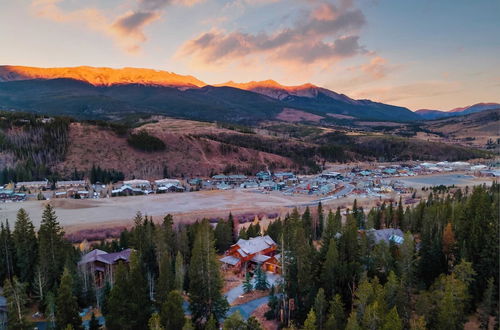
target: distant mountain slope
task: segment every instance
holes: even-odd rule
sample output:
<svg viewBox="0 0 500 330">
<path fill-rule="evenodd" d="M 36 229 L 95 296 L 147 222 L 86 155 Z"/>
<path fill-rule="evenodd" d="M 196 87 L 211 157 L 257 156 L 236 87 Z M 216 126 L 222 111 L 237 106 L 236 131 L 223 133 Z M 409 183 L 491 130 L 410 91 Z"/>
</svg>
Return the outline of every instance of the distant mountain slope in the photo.
<svg viewBox="0 0 500 330">
<path fill-rule="evenodd" d="M 498 139 L 500 139 L 500 108 L 496 109 L 486 110 L 461 116 L 448 117 L 426 122 L 425 125 L 426 131 L 435 135 L 434 137 L 426 136 L 420 136 L 426 140 L 431 139 L 437 141 L 451 141 L 465 146 L 477 148 L 488 149 L 498 148 Z"/>
<path fill-rule="evenodd" d="M 191 76 L 183 76 L 164 71 L 130 68 L 118 69 L 86 67 L 62 68 L 40 68 L 16 66 L 0 66 L 0 108 L 54 114 L 63 114 L 83 118 L 116 119 L 139 114 L 158 114 L 198 120 L 241 122 L 250 124 L 265 120 L 280 119 L 280 113 L 286 109 L 293 109 L 307 112 L 319 116 L 325 121 L 335 121 L 335 115 L 349 116 L 358 119 L 381 121 L 414 121 L 422 118 L 406 108 L 364 100 L 355 100 L 341 94 L 310 84 L 295 86 L 284 86 L 272 80 L 241 84 L 230 82 L 214 86 L 210 86 Z"/>
<path fill-rule="evenodd" d="M 447 111 L 433 110 L 423 109 L 415 111 L 422 117 L 427 120 L 433 120 L 443 118 L 453 117 L 457 116 L 461 116 L 478 112 L 495 109 L 500 109 L 500 104 L 496 103 L 479 103 L 470 106 L 457 108 Z"/>
<path fill-rule="evenodd" d="M 181 90 L 171 87 L 140 85 L 135 84 L 104 86 L 96 86 L 83 82 L 71 79 L 55 79 L 51 80 L 32 80 L 5 82 L 0 83 L 0 108 L 25 110 L 30 112 L 72 116 L 84 119 L 122 119 L 127 117 L 148 114 L 159 114 L 198 120 L 240 122 L 250 122 L 272 119 L 282 111 L 282 105 L 277 101 L 265 96 L 242 90 L 226 87 L 217 87 L 207 86 L 200 88 Z"/>
<path fill-rule="evenodd" d="M 368 100 L 355 100 L 343 94 L 339 94 L 330 90 L 316 86 L 312 84 L 307 84 L 296 86 L 284 86 L 272 80 L 266 80 L 258 82 L 254 81 L 247 83 L 235 83 L 231 81 L 217 86 L 228 86 L 248 90 L 280 100 L 288 105 L 289 108 L 297 108 L 310 111 L 319 114 L 337 114 L 351 116 L 362 119 L 388 120 L 401 121 L 410 121 L 422 119 L 418 115 L 406 108 L 379 103 Z"/>
<path fill-rule="evenodd" d="M 134 68 L 128 68 L 116 69 L 103 67 L 99 68 L 86 66 L 74 67 L 52 68 L 42 68 L 22 66 L 0 66 L 0 82 L 9 81 L 40 79 L 46 79 L 66 78 L 78 80 L 86 82 L 95 86 L 107 86 L 119 84 L 138 84 L 168 86 L 181 87 L 201 87 L 207 84 L 191 76 L 185 76 L 165 71 L 148 69 Z"/>
</svg>

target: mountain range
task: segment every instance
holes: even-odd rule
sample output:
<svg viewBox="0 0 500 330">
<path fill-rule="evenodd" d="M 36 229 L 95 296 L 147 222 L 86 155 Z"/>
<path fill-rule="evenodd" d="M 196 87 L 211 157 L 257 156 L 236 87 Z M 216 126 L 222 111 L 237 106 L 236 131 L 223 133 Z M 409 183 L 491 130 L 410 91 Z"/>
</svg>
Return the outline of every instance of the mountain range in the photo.
<svg viewBox="0 0 500 330">
<path fill-rule="evenodd" d="M 66 115 L 84 119 L 123 119 L 145 115 L 157 114 L 180 118 L 211 121 L 221 121 L 252 124 L 264 121 L 284 118 L 283 113 L 289 117 L 290 112 L 303 121 L 314 119 L 315 121 L 332 122 L 361 119 L 366 120 L 407 122 L 429 119 L 441 118 L 451 113 L 432 110 L 421 110 L 416 113 L 406 108 L 367 100 L 356 100 L 344 95 L 309 83 L 297 86 L 284 86 L 273 80 L 243 83 L 228 82 L 215 85 L 209 85 L 192 76 L 187 76 L 159 70 L 132 68 L 119 69 L 87 66 L 59 68 L 44 68 L 20 66 L 0 66 L 0 109 L 24 111 L 57 115 Z M 459 112 L 464 114 L 474 110 L 468 108 Z"/>
<path fill-rule="evenodd" d="M 420 109 L 415 112 L 420 115 L 423 119 L 428 120 L 432 120 L 451 117 L 462 116 L 487 110 L 500 109 L 500 104 L 496 103 L 478 103 L 473 105 L 464 107 L 455 108 L 451 110 L 447 111 L 438 110 Z"/>
</svg>

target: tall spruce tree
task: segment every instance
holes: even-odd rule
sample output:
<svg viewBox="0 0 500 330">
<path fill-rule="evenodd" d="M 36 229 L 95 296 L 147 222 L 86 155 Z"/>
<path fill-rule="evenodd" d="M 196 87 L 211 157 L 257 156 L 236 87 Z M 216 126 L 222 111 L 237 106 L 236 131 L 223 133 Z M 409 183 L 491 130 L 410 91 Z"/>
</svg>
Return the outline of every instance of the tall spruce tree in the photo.
<svg viewBox="0 0 500 330">
<path fill-rule="evenodd" d="M 129 322 L 130 313 L 128 307 L 128 301 L 132 298 L 128 292 L 129 286 L 128 276 L 125 264 L 118 264 L 114 274 L 114 284 L 106 298 L 105 308 L 103 308 L 103 312 L 106 319 L 106 327 L 111 330 L 117 329 L 115 330 L 124 329 L 131 330 Z"/>
<path fill-rule="evenodd" d="M 263 291 L 268 289 L 269 288 L 269 284 L 267 280 L 267 276 L 265 272 L 262 269 L 261 265 L 259 263 L 257 266 L 257 269 L 255 273 L 255 289 Z"/>
<path fill-rule="evenodd" d="M 213 235 L 208 221 L 204 220 L 199 224 L 196 234 L 193 247 L 189 271 L 189 294 L 190 306 L 193 321 L 199 325 L 205 324 L 211 317 L 214 319 L 220 319 L 224 317 L 228 309 L 228 303 L 221 291 L 223 284 L 218 260 L 216 258 Z"/>
<path fill-rule="evenodd" d="M 75 329 L 81 329 L 82 320 L 79 315 L 79 311 L 77 299 L 73 294 L 73 279 L 69 270 L 65 268 L 62 276 L 60 281 L 60 285 L 57 291 L 56 304 L 56 311 L 55 316 L 58 329 L 65 329 L 69 324 Z"/>
<path fill-rule="evenodd" d="M 20 282 L 32 283 L 34 278 L 37 259 L 37 240 L 34 226 L 25 210 L 22 207 L 18 212 L 13 234 L 13 238 L 16 254 L 16 263 L 19 274 Z"/>
<path fill-rule="evenodd" d="M 118 264 L 115 274 L 115 280 L 106 302 L 106 306 L 107 314 L 105 314 L 106 320 L 106 327 L 111 330 L 117 329 L 132 330 L 137 330 L 144 329 L 151 315 L 151 305 L 148 294 L 147 281 L 144 276 L 137 253 L 132 253 L 130 257 L 129 269 L 128 273 L 124 264 Z"/>
<path fill-rule="evenodd" d="M 317 328 L 317 318 L 314 309 L 311 309 L 308 314 L 306 320 L 305 320 L 303 329 L 306 330 L 316 330 Z"/>
<path fill-rule="evenodd" d="M 316 296 L 314 304 L 314 310 L 316 314 L 317 320 L 317 326 L 318 330 L 326 329 L 325 328 L 327 309 L 327 303 L 325 295 L 323 288 L 320 288 Z"/>
<path fill-rule="evenodd" d="M 64 239 L 64 232 L 57 219 L 54 208 L 51 204 L 47 204 L 42 215 L 42 219 L 38 235 L 39 247 L 38 252 L 40 269 L 46 279 L 48 289 L 55 289 L 64 267 L 66 256 L 66 249 L 67 245 Z"/>
<path fill-rule="evenodd" d="M 184 279 L 186 271 L 185 270 L 184 259 L 180 251 L 178 251 L 175 260 L 175 275 L 174 288 L 182 293 L 184 289 Z"/>
<path fill-rule="evenodd" d="M 330 306 L 329 308 L 328 315 L 325 327 L 327 329 L 343 329 L 345 324 L 345 316 L 344 307 L 341 296 L 337 293 L 330 302 Z"/>
<path fill-rule="evenodd" d="M 157 306 L 160 307 L 164 304 L 170 291 L 172 291 L 175 287 L 175 277 L 173 269 L 172 261 L 169 253 L 164 253 L 160 259 L 159 272 L 159 276 L 157 281 L 155 298 Z"/>
<path fill-rule="evenodd" d="M 160 314 L 161 322 L 162 326 L 167 330 L 178 330 L 183 328 L 185 322 L 185 318 L 183 308 L 183 300 L 182 296 L 179 291 L 173 290 L 168 295 L 166 300 L 162 306 Z"/>
<path fill-rule="evenodd" d="M 243 290 L 245 294 L 249 293 L 253 291 L 253 286 L 250 274 L 249 272 L 246 272 L 245 277 L 245 279 L 243 283 Z"/>
<path fill-rule="evenodd" d="M 338 280 L 340 275 L 341 267 L 338 252 L 337 245 L 334 239 L 331 239 L 325 261 L 324 261 L 322 270 L 321 275 L 321 282 L 324 289 L 327 297 L 330 298 L 336 293 Z"/>
<path fill-rule="evenodd" d="M 12 280 L 7 279 L 4 283 L 4 289 L 3 293 L 7 301 L 7 312 L 8 320 L 7 329 L 12 330 L 24 330 L 33 329 L 32 324 L 27 320 L 25 316 L 27 311 L 28 298 L 26 294 L 27 285 L 26 283 L 22 283 L 15 277 L 13 277 Z"/>
<path fill-rule="evenodd" d="M 9 224 L 8 219 L 5 224 L 0 222 L 0 283 L 3 283 L 4 280 L 12 278 L 15 274 L 15 253 L 12 235 Z"/>
</svg>

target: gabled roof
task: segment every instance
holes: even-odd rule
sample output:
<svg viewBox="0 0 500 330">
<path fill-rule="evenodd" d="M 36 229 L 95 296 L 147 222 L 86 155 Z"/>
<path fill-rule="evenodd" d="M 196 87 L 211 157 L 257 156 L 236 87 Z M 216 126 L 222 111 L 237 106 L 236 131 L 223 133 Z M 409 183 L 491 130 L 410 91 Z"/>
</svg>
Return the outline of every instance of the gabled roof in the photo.
<svg viewBox="0 0 500 330">
<path fill-rule="evenodd" d="M 388 243 L 392 241 L 393 242 L 398 244 L 402 244 L 404 240 L 404 234 L 400 229 L 388 228 L 386 229 L 372 230 L 368 230 L 367 233 L 373 237 L 375 241 L 375 243 L 378 243 L 383 240 L 384 241 Z"/>
<path fill-rule="evenodd" d="M 264 255 L 260 254 L 256 254 L 251 260 L 254 262 L 259 263 L 263 263 L 270 259 L 271 259 L 271 257 Z"/>
<path fill-rule="evenodd" d="M 248 240 L 243 239 L 239 239 L 235 245 L 239 246 L 238 252 L 244 257 L 250 255 L 258 253 L 264 250 L 276 245 L 274 241 L 270 236 L 266 235 L 267 236 L 260 236 L 248 239 Z"/>
<path fill-rule="evenodd" d="M 113 264 L 119 260 L 123 260 L 128 261 L 131 253 L 132 249 L 128 249 L 121 251 L 113 253 L 108 253 L 104 251 L 98 249 L 94 249 L 88 253 L 83 256 L 81 260 L 78 264 L 79 265 L 85 264 L 98 261 L 108 264 Z"/>
<path fill-rule="evenodd" d="M 218 259 L 222 262 L 233 266 L 237 264 L 240 260 L 238 258 L 231 256 L 226 256 L 224 257 L 220 259 Z"/>
</svg>

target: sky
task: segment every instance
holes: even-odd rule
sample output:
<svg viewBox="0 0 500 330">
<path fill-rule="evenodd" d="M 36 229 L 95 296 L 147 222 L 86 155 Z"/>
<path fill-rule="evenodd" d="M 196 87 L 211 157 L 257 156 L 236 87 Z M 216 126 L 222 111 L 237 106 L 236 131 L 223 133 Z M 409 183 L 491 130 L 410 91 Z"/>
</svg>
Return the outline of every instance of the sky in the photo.
<svg viewBox="0 0 500 330">
<path fill-rule="evenodd" d="M 500 102 L 500 0 L 421 0 L 415 1 L 385 0 L 0 0 L 0 64 L 48 67 L 81 66 L 150 68 L 192 75 L 211 85 L 231 80 L 237 82 L 272 79 L 289 86 L 309 82 L 358 99 L 368 99 L 407 107 L 413 110 L 424 108 L 446 110 L 482 102 Z"/>
</svg>

